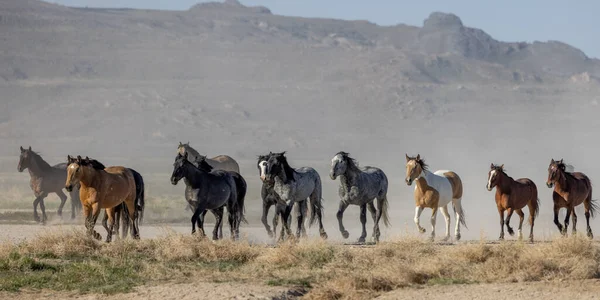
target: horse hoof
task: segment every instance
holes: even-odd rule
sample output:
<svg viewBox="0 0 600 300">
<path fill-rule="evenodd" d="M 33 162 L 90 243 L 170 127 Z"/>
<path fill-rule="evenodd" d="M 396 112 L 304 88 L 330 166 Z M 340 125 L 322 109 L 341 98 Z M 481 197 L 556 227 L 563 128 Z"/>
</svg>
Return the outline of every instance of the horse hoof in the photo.
<svg viewBox="0 0 600 300">
<path fill-rule="evenodd" d="M 342 231 L 341 233 L 343 238 L 346 239 L 349 237 L 349 232 L 347 231 Z"/>
<path fill-rule="evenodd" d="M 268 233 L 269 238 L 273 238 L 274 236 L 272 232 L 270 231 L 266 232 Z"/>
<path fill-rule="evenodd" d="M 101 235 L 99 233 L 95 232 L 94 234 L 94 238 L 97 240 L 101 240 Z"/>
<path fill-rule="evenodd" d="M 446 242 L 450 239 L 450 236 L 445 236 L 444 239 L 443 237 L 441 241 Z"/>
<path fill-rule="evenodd" d="M 500 236 L 498 239 L 499 241 L 503 241 L 504 240 L 504 236 Z"/>
<path fill-rule="evenodd" d="M 328 238 L 328 234 L 327 236 L 326 232 L 321 232 L 320 235 L 321 238 L 325 240 Z"/>
<path fill-rule="evenodd" d="M 365 237 L 360 237 L 357 241 L 357 243 L 365 243 Z"/>
<path fill-rule="evenodd" d="M 425 233 L 426 231 L 426 229 L 424 228 L 419 228 L 419 232 L 421 233 Z"/>
<path fill-rule="evenodd" d="M 589 239 L 593 239 L 593 234 L 591 230 L 589 232 L 588 230 L 587 236 Z"/>
<path fill-rule="evenodd" d="M 514 230 L 512 228 L 508 228 L 508 232 L 510 236 L 514 236 Z"/>
<path fill-rule="evenodd" d="M 461 239 L 461 235 L 462 234 L 458 233 L 456 234 L 455 235 L 455 240 L 458 241 Z"/>
</svg>

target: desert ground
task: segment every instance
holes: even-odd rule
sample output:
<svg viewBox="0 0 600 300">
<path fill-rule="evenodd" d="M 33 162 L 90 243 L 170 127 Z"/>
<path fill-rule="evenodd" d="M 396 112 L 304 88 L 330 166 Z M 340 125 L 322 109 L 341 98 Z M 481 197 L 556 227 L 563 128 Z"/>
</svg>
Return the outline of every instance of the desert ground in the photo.
<svg viewBox="0 0 600 300">
<path fill-rule="evenodd" d="M 0 298 L 25 299 L 47 298 L 120 299 L 414 299 L 531 299 L 598 299 L 600 271 L 600 221 L 592 219 L 593 241 L 582 236 L 585 220 L 582 207 L 577 207 L 579 236 L 560 238 L 553 223 L 552 190 L 545 186 L 550 159 L 562 159 L 590 177 L 594 186 L 600 178 L 597 133 L 600 123 L 600 60 L 560 41 L 500 41 L 449 12 L 435 12 L 423 17 L 423 26 L 382 26 L 369 22 L 274 15 L 267 7 L 249 7 L 235 0 L 197 4 L 184 11 L 74 8 L 36 0 L 0 1 L 0 235 Z M 123 165 L 141 172 L 146 182 L 146 211 L 140 241 L 122 240 L 108 244 L 91 240 L 82 233 L 81 217 L 69 221 L 69 202 L 61 219 L 56 216 L 58 197 L 50 194 L 45 200 L 49 220 L 45 226 L 34 222 L 28 172 L 18 173 L 19 147 L 31 147 L 52 165 L 65 162 L 67 155 L 90 156 L 107 165 Z M 169 181 L 178 142 L 186 142 L 208 157 L 225 154 L 235 157 L 249 186 L 246 202 L 248 224 L 242 224 L 240 242 L 206 240 L 190 234 L 190 212 L 184 211 L 183 182 L 174 187 Z M 285 150 L 292 167 L 311 166 L 317 170 L 323 181 L 324 221 L 329 240 L 320 242 L 315 228 L 309 228 L 309 239 L 275 244 L 260 223 L 261 205 L 256 156 Z M 346 150 L 363 166 L 379 166 L 388 176 L 390 227 L 382 227 L 382 241 L 376 245 L 354 245 L 360 230 L 358 207 L 350 207 L 343 216 L 350 238 L 344 241 L 337 226 L 338 182 L 327 177 L 334 153 Z M 420 221 L 428 233 L 418 235 L 413 221 L 414 211 L 413 188 L 405 184 L 405 154 L 423 156 L 432 170 L 447 169 L 459 174 L 464 184 L 463 204 L 468 228 L 462 228 L 462 241 L 440 244 L 445 220 L 437 216 L 435 243 L 428 242 L 430 211 L 425 209 Z M 499 221 L 493 194 L 485 189 L 490 163 L 503 164 L 512 178 L 529 177 L 536 183 L 541 205 L 534 231 L 535 244 L 521 243 L 510 237 L 498 243 Z M 212 230 L 213 217 L 208 213 L 206 231 Z M 367 219 L 368 238 L 374 223 Z M 513 215 L 511 225 L 515 228 L 519 218 Z"/>
</svg>

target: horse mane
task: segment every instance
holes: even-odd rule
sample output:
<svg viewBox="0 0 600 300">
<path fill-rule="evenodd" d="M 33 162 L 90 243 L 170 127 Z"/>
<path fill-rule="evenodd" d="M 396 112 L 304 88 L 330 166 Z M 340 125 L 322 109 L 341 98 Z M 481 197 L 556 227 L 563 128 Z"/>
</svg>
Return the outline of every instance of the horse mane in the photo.
<svg viewBox="0 0 600 300">
<path fill-rule="evenodd" d="M 269 155 L 258 155 L 257 158 L 257 163 L 260 163 L 262 161 L 267 161 L 269 157 Z"/>
<path fill-rule="evenodd" d="M 203 156 L 195 149 L 189 145 L 189 141 L 188 143 L 182 144 L 179 146 L 182 147 L 185 149 L 186 153 L 187 152 L 195 157 L 199 157 Z"/>
<path fill-rule="evenodd" d="M 285 150 L 284 152 L 278 153 L 273 153 L 281 164 L 282 166 L 288 181 L 294 181 L 295 179 L 294 175 L 296 172 L 289 164 L 286 157 L 285 156 Z"/>
<path fill-rule="evenodd" d="M 409 157 L 409 160 L 415 160 L 420 166 L 423 171 L 429 170 L 428 169 L 428 165 L 426 164 L 424 159 L 419 157 Z"/>
<path fill-rule="evenodd" d="M 211 165 L 207 163 L 206 158 L 206 156 L 204 156 L 200 155 L 196 157 L 195 161 L 198 165 L 197 168 L 205 171 L 210 172 L 214 169 Z"/>
<path fill-rule="evenodd" d="M 51 168 L 50 164 L 43 159 L 39 153 L 32 150 L 27 150 L 29 154 L 33 157 L 37 164 L 41 169 L 51 169 Z"/>
<path fill-rule="evenodd" d="M 500 171 L 501 172 L 505 174 L 506 175 L 507 175 L 505 171 L 505 169 L 503 165 L 493 165 L 492 170 Z"/>
<path fill-rule="evenodd" d="M 94 169 L 99 170 L 103 170 L 106 168 L 104 164 L 95 159 L 91 159 L 86 157 L 86 159 L 82 160 L 81 166 L 82 165 L 88 165 L 93 167 Z"/>
<path fill-rule="evenodd" d="M 336 154 L 337 155 L 341 155 L 342 157 L 346 162 L 349 170 L 356 172 L 360 172 L 362 170 L 360 170 L 358 162 L 353 158 L 350 157 L 348 152 L 341 151 Z"/>
</svg>

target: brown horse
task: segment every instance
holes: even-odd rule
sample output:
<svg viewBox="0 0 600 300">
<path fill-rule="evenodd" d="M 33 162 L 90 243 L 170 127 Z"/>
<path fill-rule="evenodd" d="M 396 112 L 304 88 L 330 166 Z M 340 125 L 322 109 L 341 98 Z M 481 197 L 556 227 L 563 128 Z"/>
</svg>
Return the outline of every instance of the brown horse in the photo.
<svg viewBox="0 0 600 300">
<path fill-rule="evenodd" d="M 533 243 L 533 234 L 534 222 L 539 212 L 539 203 L 537 187 L 533 181 L 527 178 L 522 178 L 515 180 L 506 174 L 504 170 L 504 165 L 497 165 L 491 164 L 491 168 L 488 174 L 488 182 L 486 187 L 490 192 L 496 186 L 495 200 L 500 217 L 501 232 L 499 239 L 504 240 L 504 225 L 505 223 L 509 234 L 513 236 L 514 232 L 510 225 L 511 217 L 514 211 L 519 215 L 520 219 L 518 231 L 518 237 L 520 241 L 523 237 L 522 232 L 522 226 L 524 219 L 524 214 L 522 210 L 525 206 L 528 206 L 529 212 L 529 218 L 530 230 L 529 241 Z M 506 222 L 504 219 L 504 212 L 507 211 Z"/>
<path fill-rule="evenodd" d="M 575 207 L 583 203 L 584 205 L 587 227 L 587 236 L 593 239 L 593 234 L 590 225 L 590 216 L 594 217 L 595 212 L 598 211 L 598 206 L 592 198 L 592 187 L 590 179 L 584 174 L 580 172 L 567 172 L 563 159 L 556 161 L 552 159 L 548 169 L 548 177 L 546 185 L 550 188 L 554 187 L 553 193 L 554 211 L 554 222 L 558 228 L 562 235 L 566 235 L 570 216 L 573 216 L 573 222 L 572 231 L 575 235 L 576 229 L 577 217 L 575 211 Z M 561 208 L 566 208 L 567 212 L 565 217 L 564 226 L 559 223 L 558 214 Z"/>
<path fill-rule="evenodd" d="M 67 199 L 66 194 L 62 191 L 67 174 L 66 168 L 67 164 L 63 163 L 52 166 L 45 161 L 40 155 L 32 150 L 30 146 L 27 150 L 20 146 L 20 157 L 17 170 L 22 173 L 27 168 L 30 175 L 30 186 L 36 198 L 33 202 L 33 215 L 35 220 L 44 224 L 47 219 L 45 210 L 44 199 L 49 193 L 53 193 L 57 194 L 61 201 L 57 213 L 60 218 L 62 215 L 62 211 Z M 70 192 L 71 200 L 71 219 L 74 219 L 76 215 L 81 209 L 78 191 L 76 188 L 75 191 Z M 38 217 L 37 208 L 39 204 L 42 214 L 42 218 Z"/>
<path fill-rule="evenodd" d="M 131 228 L 131 234 L 134 239 L 139 239 L 139 228 L 137 228 L 135 203 L 136 205 L 136 186 L 133 174 L 129 169 L 121 166 L 116 166 L 106 167 L 97 161 L 88 158 L 83 159 L 79 155 L 76 159 L 68 156 L 67 179 L 64 187 L 70 192 L 79 181 L 80 185 L 80 198 L 85 216 L 87 233 L 97 239 L 102 238 L 94 229 L 95 224 L 100 213 L 101 209 L 106 209 L 110 225 L 105 242 L 111 242 L 113 231 L 115 224 L 115 207 L 122 203 L 126 204 L 129 215 L 129 220 Z"/>
</svg>

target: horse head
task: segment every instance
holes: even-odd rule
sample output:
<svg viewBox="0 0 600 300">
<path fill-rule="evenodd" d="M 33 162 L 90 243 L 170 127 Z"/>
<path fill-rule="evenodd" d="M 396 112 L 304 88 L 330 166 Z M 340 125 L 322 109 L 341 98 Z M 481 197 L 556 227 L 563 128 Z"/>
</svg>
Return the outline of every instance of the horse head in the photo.
<svg viewBox="0 0 600 300">
<path fill-rule="evenodd" d="M 405 153 L 406 159 L 406 176 L 405 181 L 409 186 L 418 178 L 422 176 L 424 172 L 427 168 L 427 165 L 423 159 L 422 160 L 419 153 L 416 157 L 410 157 Z"/>
<path fill-rule="evenodd" d="M 548 169 L 548 176 L 546 184 L 548 188 L 552 188 L 555 184 L 560 178 L 560 177 L 565 170 L 565 165 L 562 158 L 560 161 L 556 161 L 552 158 L 549 166 Z"/>
<path fill-rule="evenodd" d="M 498 181 L 500 177 L 500 173 L 504 172 L 503 168 L 503 164 L 499 166 L 492 163 L 490 167 L 490 171 L 488 173 L 488 181 L 486 187 L 488 191 L 491 191 L 494 187 L 498 185 Z"/>
<path fill-rule="evenodd" d="M 28 169 L 29 165 L 30 154 L 32 151 L 31 146 L 30 145 L 28 149 L 24 149 L 21 145 L 20 148 L 20 156 L 18 165 L 17 170 L 18 168 L 18 172 L 23 172 L 27 167 Z"/>
</svg>

